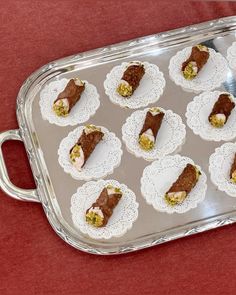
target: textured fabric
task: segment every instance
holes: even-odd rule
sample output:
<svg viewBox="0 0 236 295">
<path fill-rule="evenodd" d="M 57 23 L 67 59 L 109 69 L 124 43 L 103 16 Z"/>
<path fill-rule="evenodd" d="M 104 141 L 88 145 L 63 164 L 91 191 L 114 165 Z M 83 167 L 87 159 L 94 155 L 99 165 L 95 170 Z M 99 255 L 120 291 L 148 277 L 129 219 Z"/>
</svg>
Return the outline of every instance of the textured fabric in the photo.
<svg viewBox="0 0 236 295">
<path fill-rule="evenodd" d="M 63 294 L 95 294 L 99 295 L 128 294 L 189 294 L 235 294 L 236 284 L 235 276 L 236 270 L 236 224 L 134 253 L 121 256 L 101 257 L 86 254 L 74 249 L 62 241 L 51 228 L 40 205 L 15 201 L 0 191 L 0 295 L 18 294 L 23 295 L 40 294 L 44 295 Z M 0 131 L 17 128 L 17 123 L 15 115 L 16 95 L 22 83 L 32 71 L 52 60 L 76 53 L 141 36 L 225 16 L 232 15 L 236 12 L 236 2 L 157 1 L 153 0 L 138 1 L 63 0 L 43 0 L 39 1 L 27 0 L 2 0 L 0 7 L 0 54 L 1 58 L 0 73 L 1 101 L 0 114 Z M 18 142 L 10 142 L 4 145 L 5 158 L 12 181 L 20 187 L 33 187 L 34 183 L 22 144 Z"/>
</svg>

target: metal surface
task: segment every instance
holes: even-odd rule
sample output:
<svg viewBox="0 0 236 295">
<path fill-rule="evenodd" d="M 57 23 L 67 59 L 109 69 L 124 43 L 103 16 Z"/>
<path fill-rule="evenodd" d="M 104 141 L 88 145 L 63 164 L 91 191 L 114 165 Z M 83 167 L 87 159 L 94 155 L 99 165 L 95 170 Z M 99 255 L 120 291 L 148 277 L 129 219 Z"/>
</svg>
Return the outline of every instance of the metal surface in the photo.
<svg viewBox="0 0 236 295">
<path fill-rule="evenodd" d="M 70 78 L 78 75 L 96 85 L 100 96 L 101 104 L 95 115 L 88 122 L 107 127 L 121 138 L 121 127 L 127 117 L 131 114 L 132 110 L 124 109 L 112 104 L 104 92 L 103 82 L 107 73 L 115 66 L 124 61 L 140 60 L 157 64 L 164 75 L 167 83 L 164 93 L 156 105 L 167 109 L 171 109 L 182 116 L 184 123 L 186 123 L 185 114 L 187 103 L 194 97 L 193 93 L 185 92 L 171 81 L 168 74 L 168 66 L 170 58 L 179 50 L 187 46 L 202 42 L 226 56 L 226 51 L 235 39 L 236 31 L 236 17 L 229 17 L 134 40 L 68 57 L 51 63 L 43 67 L 31 75 L 25 82 L 20 90 L 17 101 L 17 116 L 22 138 L 25 144 L 35 179 L 40 200 L 50 223 L 59 236 L 71 245 L 81 250 L 95 254 L 120 254 L 148 247 L 231 223 L 236 222 L 236 198 L 232 198 L 221 192 L 211 183 L 208 171 L 208 160 L 210 155 L 220 143 L 204 141 L 187 128 L 186 142 L 179 154 L 191 157 L 208 175 L 208 188 L 206 198 L 198 207 L 184 214 L 168 214 L 155 211 L 151 206 L 147 205 L 140 192 L 140 179 L 143 169 L 149 163 L 128 153 L 123 143 L 124 154 L 120 165 L 107 179 L 112 178 L 128 185 L 136 194 L 137 200 L 140 204 L 138 220 L 134 223 L 133 228 L 122 237 L 111 239 L 107 241 L 96 241 L 80 233 L 73 225 L 70 210 L 70 199 L 72 195 L 83 182 L 74 180 L 70 175 L 64 173 L 58 163 L 57 152 L 60 141 L 75 127 L 61 127 L 50 124 L 42 119 L 39 107 L 39 93 L 43 86 L 55 79 L 65 77 Z M 229 72 L 227 81 L 221 89 L 229 91 L 236 95 L 235 73 Z M 1 161 L 1 173 L 5 174 L 4 165 Z M 15 188 L 16 197 L 20 196 Z M 1 185 L 5 184 L 6 178 Z"/>
</svg>

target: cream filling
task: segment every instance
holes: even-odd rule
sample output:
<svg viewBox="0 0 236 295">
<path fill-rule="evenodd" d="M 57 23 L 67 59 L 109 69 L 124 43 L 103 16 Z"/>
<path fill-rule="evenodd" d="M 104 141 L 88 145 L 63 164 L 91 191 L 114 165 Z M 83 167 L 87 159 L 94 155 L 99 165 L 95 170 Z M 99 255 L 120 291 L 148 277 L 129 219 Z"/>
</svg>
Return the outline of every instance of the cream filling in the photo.
<svg viewBox="0 0 236 295">
<path fill-rule="evenodd" d="M 133 61 L 129 63 L 128 66 L 128 67 L 134 65 L 140 66 L 143 64 L 137 61 Z"/>
<path fill-rule="evenodd" d="M 108 195 L 117 194 L 121 192 L 117 192 L 115 187 L 108 187 L 107 190 Z"/>
<path fill-rule="evenodd" d="M 161 112 L 159 108 L 155 107 L 152 108 L 151 109 L 150 107 L 149 112 L 154 116 L 160 113 Z"/>
<path fill-rule="evenodd" d="M 78 157 L 76 157 L 75 161 L 72 162 L 72 164 L 77 170 L 81 170 L 82 165 L 83 167 L 84 161 L 84 153 L 81 147 L 80 150 L 80 156 Z"/>
<path fill-rule="evenodd" d="M 149 127 L 149 129 L 142 133 L 142 137 L 143 136 L 147 137 L 150 141 L 154 142 L 155 140 L 155 138 L 151 129 Z"/>
<path fill-rule="evenodd" d="M 60 99 L 54 103 L 56 104 L 54 105 L 60 106 L 61 102 L 62 104 L 62 105 L 65 110 L 69 110 L 69 103 L 67 98 L 62 98 L 64 99 Z"/>
<path fill-rule="evenodd" d="M 84 82 L 78 78 L 74 78 L 74 81 L 77 86 L 83 86 L 84 84 Z"/>
<path fill-rule="evenodd" d="M 86 135 L 88 135 L 88 134 L 93 132 L 96 131 L 101 131 L 101 128 L 97 127 L 94 125 L 89 125 L 85 126 L 84 130 Z"/>
<path fill-rule="evenodd" d="M 91 212 L 96 214 L 100 216 L 101 218 L 105 218 L 104 217 L 102 210 L 98 207 L 93 207 L 89 209 L 88 213 L 92 213 Z"/>
<path fill-rule="evenodd" d="M 225 123 L 226 120 L 226 116 L 223 114 L 216 114 L 215 116 L 216 120 L 221 122 Z"/>
<path fill-rule="evenodd" d="M 192 69 L 194 73 L 197 73 L 198 71 L 197 63 L 194 61 L 190 61 L 192 62 L 188 63 L 192 65 Z"/>
<path fill-rule="evenodd" d="M 125 80 L 121 79 L 120 84 L 127 86 L 130 86 L 128 82 Z"/>
<path fill-rule="evenodd" d="M 171 192 L 166 195 L 172 200 L 179 201 L 177 202 L 184 200 L 182 199 L 186 196 L 186 192 L 185 191 L 182 191 L 178 192 Z"/>
<path fill-rule="evenodd" d="M 200 45 L 201 46 L 197 45 L 197 47 L 200 51 L 209 52 L 208 48 L 206 47 L 208 46 Z"/>
</svg>

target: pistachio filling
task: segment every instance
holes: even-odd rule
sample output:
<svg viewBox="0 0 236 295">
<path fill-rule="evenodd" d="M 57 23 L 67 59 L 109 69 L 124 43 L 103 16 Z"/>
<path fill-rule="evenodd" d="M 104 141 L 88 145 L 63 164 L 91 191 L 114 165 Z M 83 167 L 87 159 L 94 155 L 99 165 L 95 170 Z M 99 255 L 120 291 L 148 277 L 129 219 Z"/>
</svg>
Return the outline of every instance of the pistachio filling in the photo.
<svg viewBox="0 0 236 295">
<path fill-rule="evenodd" d="M 96 227 L 99 227 L 103 225 L 104 216 L 102 212 L 99 207 L 93 207 L 95 208 L 90 208 L 90 209 L 86 215 L 86 222 Z"/>
<path fill-rule="evenodd" d="M 216 115 L 212 115 L 210 118 L 210 121 L 211 125 L 217 128 L 219 128 L 223 127 L 226 121 L 226 116 L 223 114 L 214 114 Z"/>
<path fill-rule="evenodd" d="M 155 141 L 155 138 L 154 137 L 151 129 L 148 129 L 147 131 L 140 135 L 139 140 L 139 144 L 142 149 L 146 151 L 148 151 L 152 149 L 153 149 Z"/>
<path fill-rule="evenodd" d="M 57 101 L 53 104 L 53 110 L 57 116 L 61 116 L 64 117 L 68 115 L 69 113 L 69 104 L 67 99 L 65 98 L 66 99 L 61 99 Z"/>
<path fill-rule="evenodd" d="M 209 52 L 209 50 L 207 46 L 200 44 L 196 45 L 196 47 L 201 51 Z"/>
<path fill-rule="evenodd" d="M 86 135 L 92 132 L 97 131 L 101 131 L 101 128 L 91 124 L 90 125 L 86 125 L 84 130 L 86 134 Z"/>
<path fill-rule="evenodd" d="M 187 64 L 187 65 L 184 69 L 183 74 L 185 79 L 190 80 L 194 78 L 194 76 L 195 78 L 198 72 L 198 70 L 196 62 L 192 61 Z"/>
<path fill-rule="evenodd" d="M 231 182 L 236 183 L 236 169 L 232 174 L 231 178 Z"/>
<path fill-rule="evenodd" d="M 127 97 L 132 95 L 132 86 L 130 85 L 129 84 L 127 81 L 122 81 L 118 86 L 116 90 L 118 93 L 119 94 L 124 97 Z"/>
</svg>

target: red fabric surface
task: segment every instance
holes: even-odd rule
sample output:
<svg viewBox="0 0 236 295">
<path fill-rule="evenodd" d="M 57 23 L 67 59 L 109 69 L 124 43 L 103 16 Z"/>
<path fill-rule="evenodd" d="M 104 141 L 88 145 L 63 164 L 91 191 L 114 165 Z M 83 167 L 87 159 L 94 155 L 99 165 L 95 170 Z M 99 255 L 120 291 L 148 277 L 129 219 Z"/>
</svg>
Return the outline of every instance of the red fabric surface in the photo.
<svg viewBox="0 0 236 295">
<path fill-rule="evenodd" d="M 235 279 L 236 269 L 236 225 L 230 226 L 165 244 L 149 249 L 121 256 L 101 257 L 86 254 L 74 249 L 62 241 L 51 228 L 40 205 L 15 201 L 0 191 L 0 295 L 21 294 L 88 294 L 144 294 L 235 294 L 236 283 Z M 0 119 L 1 131 L 17 128 L 15 113 L 16 96 L 20 86 L 30 73 L 42 65 L 52 60 L 76 53 L 141 36 L 225 16 L 233 15 L 236 11 L 236 3 L 230 2 L 164 1 L 137 1 L 63 0 L 43 0 L 39 1 L 21 0 L 1 1 L 0 12 L 0 54 L 1 58 L 0 75 L 1 96 Z M 20 187 L 35 187 L 23 145 L 17 142 L 10 142 L 4 145 L 5 158 L 12 181 Z"/>
</svg>

